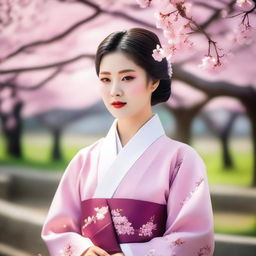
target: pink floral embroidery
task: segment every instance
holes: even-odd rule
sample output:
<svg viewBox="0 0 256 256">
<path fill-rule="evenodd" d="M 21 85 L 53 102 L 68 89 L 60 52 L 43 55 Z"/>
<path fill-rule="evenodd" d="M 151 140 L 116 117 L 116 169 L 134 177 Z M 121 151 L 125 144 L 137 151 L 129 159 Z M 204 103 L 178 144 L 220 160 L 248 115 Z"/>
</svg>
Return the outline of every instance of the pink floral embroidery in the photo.
<svg viewBox="0 0 256 256">
<path fill-rule="evenodd" d="M 176 240 L 172 242 L 173 246 L 179 246 L 185 243 L 185 241 L 179 238 L 177 239 Z"/>
<path fill-rule="evenodd" d="M 156 256 L 156 254 L 155 249 L 150 249 L 146 255 L 144 256 Z"/>
<path fill-rule="evenodd" d="M 105 218 L 105 216 L 108 211 L 108 206 L 104 206 L 100 208 L 98 207 L 94 208 L 95 212 L 96 210 L 96 215 L 94 216 L 90 216 L 85 219 L 84 218 L 84 223 L 85 223 L 82 228 L 84 228 L 88 226 L 90 224 L 94 222 L 95 224 L 97 220 L 101 220 Z"/>
<path fill-rule="evenodd" d="M 205 246 L 200 248 L 199 253 L 198 251 L 197 256 L 205 256 L 210 255 L 211 251 L 211 247 L 207 245 Z"/>
<path fill-rule="evenodd" d="M 164 256 L 161 254 L 157 254 L 155 249 L 151 248 L 145 256 Z"/>
<path fill-rule="evenodd" d="M 67 244 L 67 246 L 63 249 L 65 250 L 60 250 L 60 254 L 58 255 L 63 256 L 72 256 L 73 254 L 72 245 L 71 244 Z"/>
<path fill-rule="evenodd" d="M 195 187 L 190 193 L 181 203 L 181 205 L 183 205 L 187 203 L 191 198 L 196 191 L 197 191 L 199 187 L 202 183 L 204 180 L 204 178 L 200 178 L 200 180 L 194 183 L 196 184 Z"/>
<path fill-rule="evenodd" d="M 112 217 L 114 224 L 116 230 L 119 235 L 125 235 L 123 234 L 133 235 L 136 233 L 140 236 L 152 236 L 152 231 L 157 229 L 157 224 L 153 224 L 154 218 L 156 216 L 152 216 L 149 221 L 145 224 L 144 224 L 138 229 L 134 229 L 134 227 L 132 227 L 132 223 L 128 221 L 127 217 L 126 216 L 122 216 L 120 212 L 123 210 L 121 209 L 114 209 L 112 210 L 111 211 Z"/>
<path fill-rule="evenodd" d="M 156 224 L 153 223 L 154 219 L 154 217 L 153 215 L 150 219 L 150 221 L 145 224 L 141 227 L 140 226 L 139 232 L 139 236 L 152 236 L 152 230 L 156 230 Z"/>
<path fill-rule="evenodd" d="M 131 235 L 129 234 L 134 234 L 134 229 L 131 225 L 131 224 L 125 216 L 121 216 L 120 212 L 123 210 L 119 209 L 114 209 L 110 212 L 112 213 L 112 217 L 116 230 L 119 235 L 126 234 Z"/>
</svg>

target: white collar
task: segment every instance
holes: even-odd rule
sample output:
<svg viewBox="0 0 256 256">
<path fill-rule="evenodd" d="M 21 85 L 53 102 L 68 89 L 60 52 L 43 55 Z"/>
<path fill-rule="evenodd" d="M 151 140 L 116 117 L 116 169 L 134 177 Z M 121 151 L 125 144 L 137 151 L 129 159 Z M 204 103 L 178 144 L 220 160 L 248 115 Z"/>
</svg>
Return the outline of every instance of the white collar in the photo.
<svg viewBox="0 0 256 256">
<path fill-rule="evenodd" d="M 146 122 L 143 125 L 122 149 L 118 154 L 116 140 L 117 119 L 115 119 L 108 133 L 103 142 L 102 146 L 100 150 L 100 154 L 98 170 L 98 184 L 95 192 L 94 197 L 101 197 L 108 198 L 112 197 L 115 191 L 120 183 L 122 179 L 136 161 L 152 143 L 165 133 L 164 129 L 158 116 L 155 112 L 151 119 Z"/>
</svg>

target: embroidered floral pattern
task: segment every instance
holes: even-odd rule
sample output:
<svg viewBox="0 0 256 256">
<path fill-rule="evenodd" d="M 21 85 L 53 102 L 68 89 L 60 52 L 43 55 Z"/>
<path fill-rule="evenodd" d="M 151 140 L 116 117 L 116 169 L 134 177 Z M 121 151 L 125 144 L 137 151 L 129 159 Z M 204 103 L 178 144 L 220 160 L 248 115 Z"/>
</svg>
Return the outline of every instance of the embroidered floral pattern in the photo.
<svg viewBox="0 0 256 256">
<path fill-rule="evenodd" d="M 96 214 L 95 216 L 91 216 L 87 217 L 84 221 L 84 224 L 82 228 L 84 228 L 88 226 L 88 225 L 92 223 L 96 223 L 97 220 L 101 220 L 105 218 L 105 216 L 108 211 L 108 206 L 104 206 L 100 208 L 98 207 L 94 208 L 95 212 L 96 210 Z"/>
<path fill-rule="evenodd" d="M 128 221 L 127 217 L 126 216 L 122 216 L 120 212 L 123 210 L 121 209 L 113 209 L 111 212 L 115 228 L 118 234 L 119 235 L 123 235 L 127 234 L 129 235 L 133 235 L 136 233 L 140 236 L 151 236 L 153 235 L 152 231 L 157 229 L 157 224 L 153 224 L 154 218 L 156 216 L 152 216 L 149 221 L 145 224 L 144 224 L 138 229 L 134 229 L 134 227 L 132 227 L 132 223 Z"/>
<path fill-rule="evenodd" d="M 207 245 L 205 246 L 200 248 L 199 253 L 198 251 L 197 256 L 205 256 L 210 255 L 211 251 L 211 247 Z"/>
<path fill-rule="evenodd" d="M 204 178 L 200 178 L 200 180 L 194 183 L 196 184 L 195 187 L 190 193 L 181 203 L 181 205 L 183 205 L 187 203 L 191 198 L 196 191 L 197 191 L 199 187 L 202 183 L 204 180 Z"/>
<path fill-rule="evenodd" d="M 157 254 L 155 249 L 151 248 L 148 252 L 148 253 L 144 255 L 146 256 L 162 256 L 162 254 Z"/>
<path fill-rule="evenodd" d="M 72 246 L 71 244 L 67 244 L 65 248 L 63 249 L 65 250 L 60 250 L 59 255 L 62 256 L 72 256 L 73 255 L 73 251 Z"/>
<path fill-rule="evenodd" d="M 174 241 L 172 243 L 173 246 L 180 246 L 185 243 L 185 241 L 179 238 Z"/>
<path fill-rule="evenodd" d="M 156 230 L 156 224 L 153 223 L 154 219 L 154 217 L 153 215 L 150 219 L 150 221 L 145 224 L 141 227 L 140 226 L 139 232 L 139 236 L 152 236 L 152 230 Z"/>
<path fill-rule="evenodd" d="M 131 224 L 125 216 L 121 216 L 120 212 L 123 210 L 119 209 L 113 209 L 111 212 L 114 225 L 118 234 L 121 235 L 127 234 L 129 235 L 134 234 L 134 229 L 131 225 Z"/>
</svg>

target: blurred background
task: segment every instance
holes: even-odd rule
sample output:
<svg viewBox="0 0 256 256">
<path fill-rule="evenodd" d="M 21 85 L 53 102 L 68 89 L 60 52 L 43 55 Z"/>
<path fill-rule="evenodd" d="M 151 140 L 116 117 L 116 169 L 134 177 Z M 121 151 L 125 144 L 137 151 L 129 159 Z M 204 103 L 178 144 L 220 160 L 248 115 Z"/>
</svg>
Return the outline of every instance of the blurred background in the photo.
<svg viewBox="0 0 256 256">
<path fill-rule="evenodd" d="M 155 31 L 162 42 L 166 41 L 161 30 L 156 27 L 154 13 L 158 2 L 154 0 L 149 8 L 141 8 L 135 0 L 110 1 L 62 0 L 18 0 L 14 1 L 0 0 L 0 232 L 0 255 L 11 256 L 48 255 L 40 236 L 41 228 L 60 178 L 67 165 L 78 150 L 105 136 L 114 119 L 105 108 L 99 93 L 99 84 L 94 65 L 94 57 L 98 44 L 111 32 L 136 27 L 141 27 Z M 215 255 L 256 255 L 256 81 L 255 59 L 256 55 L 255 34 L 255 1 L 251 1 L 250 11 L 247 15 L 252 30 L 245 35 L 239 29 L 246 10 L 236 10 L 238 1 L 218 0 L 209 2 L 191 1 L 191 15 L 197 22 L 218 44 L 221 53 L 232 51 L 232 56 L 219 72 L 199 69 L 198 65 L 209 49 L 208 41 L 200 31 L 190 36 L 194 47 L 177 52 L 173 60 L 172 95 L 168 102 L 152 107 L 154 112 L 158 113 L 166 132 L 171 138 L 190 144 L 200 153 L 206 164 L 214 213 L 216 246 Z M 227 13 L 243 13 L 243 15 L 227 18 Z"/>
</svg>

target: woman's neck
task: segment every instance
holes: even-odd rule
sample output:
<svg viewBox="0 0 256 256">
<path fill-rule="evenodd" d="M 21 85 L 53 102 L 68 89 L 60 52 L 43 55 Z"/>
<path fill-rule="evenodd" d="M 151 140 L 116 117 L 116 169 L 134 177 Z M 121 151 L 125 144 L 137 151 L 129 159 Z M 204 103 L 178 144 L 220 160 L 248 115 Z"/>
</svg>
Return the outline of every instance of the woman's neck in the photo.
<svg viewBox="0 0 256 256">
<path fill-rule="evenodd" d="M 135 117 L 124 119 L 118 119 L 117 124 L 117 131 L 123 148 L 128 142 L 136 133 L 146 122 L 152 118 L 154 114 L 152 112 L 145 115 L 139 117 Z"/>
</svg>

